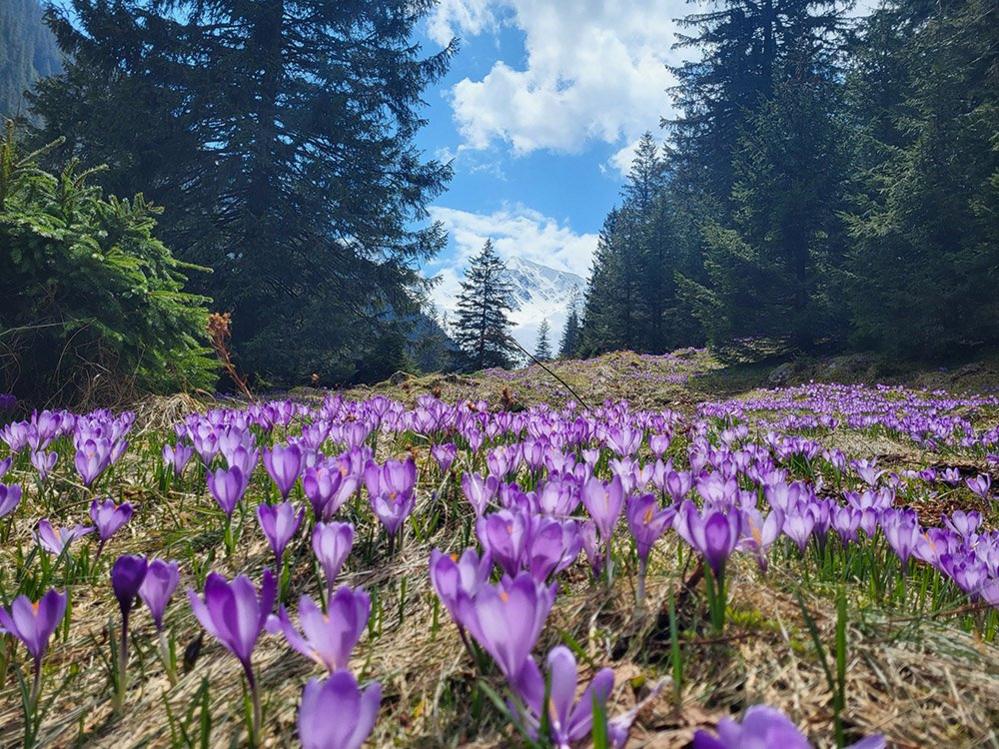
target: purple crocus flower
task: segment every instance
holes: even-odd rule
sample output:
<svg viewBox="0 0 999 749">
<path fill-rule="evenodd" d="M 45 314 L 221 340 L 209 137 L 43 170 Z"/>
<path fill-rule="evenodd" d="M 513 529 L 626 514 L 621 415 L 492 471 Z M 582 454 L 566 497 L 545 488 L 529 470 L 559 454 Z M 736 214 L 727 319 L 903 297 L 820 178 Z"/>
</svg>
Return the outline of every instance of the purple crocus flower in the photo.
<svg viewBox="0 0 999 749">
<path fill-rule="evenodd" d="M 540 511 L 545 514 L 560 516 L 568 516 L 575 512 L 581 501 L 579 485 L 569 476 L 560 477 L 549 474 L 548 479 L 537 491 L 537 504 Z"/>
<path fill-rule="evenodd" d="M 113 590 L 123 617 L 126 622 L 134 601 L 145 578 L 148 564 L 145 556 L 133 555 L 122 555 L 114 562 L 111 572 L 111 581 Z"/>
<path fill-rule="evenodd" d="M 862 512 L 850 506 L 842 506 L 833 510 L 831 514 L 831 521 L 833 529 L 837 532 L 843 544 L 853 543 L 857 541 L 857 537 L 858 531 L 862 517 Z"/>
<path fill-rule="evenodd" d="M 298 530 L 304 517 L 304 509 L 297 512 L 295 506 L 290 500 L 277 505 L 260 504 L 257 509 L 257 515 L 259 523 L 276 557 L 276 568 L 280 571 L 283 553 L 288 544 Z"/>
<path fill-rule="evenodd" d="M 377 495 L 370 498 L 370 505 L 374 513 L 382 523 L 390 537 L 394 538 L 402 524 L 412 511 L 415 505 L 415 497 L 411 491 L 403 495 Z"/>
<path fill-rule="evenodd" d="M 53 469 L 58 459 L 58 453 L 54 451 L 50 452 L 46 452 L 39 450 L 31 453 L 30 460 L 37 472 L 40 480 L 44 481 Z"/>
<path fill-rule="evenodd" d="M 100 502 L 96 499 L 92 500 L 89 511 L 89 515 L 97 531 L 100 541 L 98 556 L 102 547 L 123 525 L 129 521 L 133 514 L 133 507 L 127 502 L 117 506 L 110 498 Z"/>
<path fill-rule="evenodd" d="M 804 552 L 815 525 L 815 516 L 804 506 L 791 506 L 785 515 L 783 532 L 795 542 L 800 552 Z"/>
<path fill-rule="evenodd" d="M 741 724 L 727 718 L 722 719 L 717 726 L 717 739 L 704 731 L 696 731 L 693 741 L 693 749 L 742 749 L 749 746 L 776 747 L 783 749 L 811 749 L 808 741 L 782 712 L 767 706 L 757 705 L 750 708 L 746 713 Z"/>
<path fill-rule="evenodd" d="M 314 527 L 311 540 L 313 552 L 322 567 L 326 581 L 327 599 L 330 595 L 336 578 L 351 550 L 354 538 L 354 528 L 352 524 L 334 522 L 326 524 L 321 522 Z"/>
<path fill-rule="evenodd" d="M 649 439 L 649 445 L 650 449 L 657 458 L 661 457 L 669 447 L 671 440 L 669 435 L 661 434 L 652 434 Z"/>
<path fill-rule="evenodd" d="M 37 543 L 46 551 L 57 556 L 63 553 L 76 539 L 93 532 L 94 527 L 85 527 L 78 524 L 72 528 L 55 529 L 47 519 L 39 520 L 35 536 Z"/>
<path fill-rule="evenodd" d="M 639 562 L 637 585 L 637 600 L 640 607 L 644 600 L 647 563 L 653 546 L 671 524 L 676 512 L 674 507 L 661 508 L 656 497 L 650 493 L 642 495 L 629 497 L 626 504 L 626 514 L 628 525 L 634 539 Z"/>
<path fill-rule="evenodd" d="M 673 500 L 677 502 L 683 500 L 692 487 L 692 478 L 690 472 L 686 471 L 669 471 L 665 477 L 665 488 L 669 493 Z"/>
<path fill-rule="evenodd" d="M 940 479 L 951 486 L 959 485 L 961 476 L 960 471 L 956 468 L 951 467 L 943 470 L 940 475 Z"/>
<path fill-rule="evenodd" d="M 247 447 L 243 445 L 239 445 L 225 455 L 227 466 L 231 468 L 235 467 L 240 469 L 244 477 L 244 481 L 248 482 L 254 471 L 259 460 L 259 451 L 255 449 Z"/>
<path fill-rule="evenodd" d="M 361 691 L 352 672 L 339 670 L 324 681 L 312 678 L 304 688 L 298 718 L 298 733 L 303 749 L 359 749 L 370 733 L 376 721 L 381 699 L 381 688 L 375 681 Z"/>
<path fill-rule="evenodd" d="M 162 449 L 162 455 L 164 463 L 169 466 L 172 466 L 175 476 L 181 476 L 185 467 L 192 456 L 194 451 L 193 447 L 183 443 L 179 443 L 175 446 L 165 443 Z"/>
<path fill-rule="evenodd" d="M 302 634 L 294 628 L 284 607 L 280 607 L 278 615 L 269 617 L 267 628 L 270 633 L 281 632 L 291 647 L 306 657 L 324 666 L 331 673 L 348 667 L 351 652 L 362 635 L 370 614 L 370 597 L 364 590 L 342 587 L 329 599 L 326 614 L 306 595 L 299 598 L 298 613 Z"/>
<path fill-rule="evenodd" d="M 8 609 L 0 606 L 0 629 L 13 635 L 21 641 L 33 659 L 36 673 L 38 674 L 41 661 L 47 649 L 49 640 L 59 625 L 65 613 L 68 599 L 66 594 L 51 589 L 35 604 L 25 595 L 17 596 Z"/>
<path fill-rule="evenodd" d="M 249 671 L 252 651 L 272 609 L 276 595 L 276 584 L 274 576 L 269 570 L 264 570 L 260 592 L 246 576 L 240 575 L 230 583 L 217 573 L 210 573 L 206 579 L 203 601 L 192 588 L 188 590 L 188 596 L 192 609 L 202 626 L 225 646 L 240 662 L 245 670 Z"/>
<path fill-rule="evenodd" d="M 12 513 L 17 507 L 20 502 L 22 494 L 22 488 L 18 485 L 8 485 L 0 484 L 0 517 L 4 517 Z"/>
<path fill-rule="evenodd" d="M 0 460 L 0 479 L 4 476 L 10 468 L 13 462 L 12 456 L 10 456 L 5 459 Z"/>
<path fill-rule="evenodd" d="M 604 482 L 595 477 L 588 479 L 583 486 L 582 501 L 597 527 L 604 542 L 609 544 L 616 523 L 621 514 L 624 498 L 624 491 L 620 478 L 616 476 L 610 481 Z"/>
<path fill-rule="evenodd" d="M 230 518 L 245 493 L 247 486 L 243 473 L 238 467 L 232 467 L 227 469 L 219 468 L 206 474 L 206 480 L 210 492 L 228 518 Z"/>
<path fill-rule="evenodd" d="M 410 457 L 403 461 L 389 460 L 380 466 L 373 461 L 369 461 L 365 467 L 363 474 L 364 482 L 370 496 L 383 495 L 403 495 L 412 492 L 416 483 L 416 468 L 414 460 Z"/>
<path fill-rule="evenodd" d="M 637 553 L 640 561 L 647 561 L 652 548 L 655 543 L 671 525 L 676 512 L 674 507 L 661 508 L 656 497 L 650 493 L 642 495 L 629 497 L 626 503 L 626 515 L 629 528 L 635 541 Z"/>
<path fill-rule="evenodd" d="M 110 465 L 112 445 L 108 439 L 96 438 L 98 439 L 86 439 L 79 445 L 74 458 L 74 464 L 85 486 L 89 486 Z"/>
<path fill-rule="evenodd" d="M 999 609 L 999 578 L 992 578 L 984 583 L 978 591 L 981 597 L 994 608 Z"/>
<path fill-rule="evenodd" d="M 575 561 L 582 547 L 582 541 L 576 520 L 560 520 L 549 517 L 535 515 L 530 518 L 529 540 L 524 552 L 522 562 L 538 582 L 544 582 L 568 567 Z"/>
<path fill-rule="evenodd" d="M 271 450 L 263 450 L 263 460 L 265 468 L 284 499 L 286 499 L 298 478 L 302 468 L 302 454 L 298 445 L 292 444 L 288 446 L 275 445 Z"/>
<path fill-rule="evenodd" d="M 491 556 L 487 553 L 480 558 L 475 548 L 467 548 L 458 559 L 455 555 L 447 555 L 436 549 L 431 551 L 429 571 L 431 582 L 439 598 L 454 619 L 457 615 L 459 610 L 459 600 L 461 596 L 474 597 L 480 588 L 488 582 L 492 565 Z"/>
<path fill-rule="evenodd" d="M 261 723 L 261 711 L 258 691 L 251 664 L 252 652 L 272 610 L 277 593 L 277 586 L 273 574 L 268 570 L 264 570 L 260 592 L 246 576 L 240 575 L 230 583 L 217 573 L 210 573 L 206 580 L 203 601 L 192 588 L 188 590 L 188 597 L 193 612 L 204 628 L 224 645 L 241 662 L 253 701 L 253 734 L 255 742 Z"/>
<path fill-rule="evenodd" d="M 475 510 L 477 515 L 482 515 L 489 501 L 495 497 L 499 487 L 499 482 L 494 475 L 484 478 L 476 473 L 467 472 L 462 475 L 461 484 L 463 494 Z"/>
<path fill-rule="evenodd" d="M 523 572 L 515 578 L 502 580 L 497 586 L 483 585 L 474 598 L 460 597 L 459 602 L 459 620 L 477 641 L 493 658 L 508 680 L 513 680 L 519 672 L 539 636 L 554 600 L 554 588 L 537 583 L 529 573 Z"/>
<path fill-rule="evenodd" d="M 304 492 L 309 500 L 313 511 L 313 516 L 316 521 L 328 519 L 332 514 L 327 509 L 343 480 L 343 475 L 337 470 L 332 470 L 328 464 L 322 463 L 305 469 L 302 476 L 302 484 Z"/>
<path fill-rule="evenodd" d="M 431 446 L 431 455 L 437 463 L 442 473 L 447 473 L 457 455 L 457 447 L 452 443 L 448 443 Z"/>
<path fill-rule="evenodd" d="M 143 556 L 131 555 L 121 555 L 114 563 L 111 570 L 111 584 L 122 615 L 122 624 L 118 650 L 117 666 L 118 670 L 117 687 L 113 701 L 116 710 L 121 709 L 127 689 L 128 633 L 130 613 L 135 599 L 145 578 L 148 565 L 147 559 Z"/>
<path fill-rule="evenodd" d="M 530 516 L 522 511 L 501 510 L 480 517 L 476 524 L 476 532 L 481 544 L 495 562 L 500 565 L 506 574 L 513 576 L 520 571 L 529 538 L 530 526 Z"/>
<path fill-rule="evenodd" d="M 577 701 L 576 694 L 578 679 L 577 663 L 570 650 L 561 644 L 551 650 L 547 659 L 548 675 L 548 701 L 545 705 L 546 680 L 532 657 L 528 657 L 513 683 L 513 687 L 523 700 L 530 713 L 525 721 L 530 732 L 536 734 L 541 716 L 547 713 L 551 740 L 557 749 L 567 749 L 591 735 L 593 721 L 594 702 L 604 706 L 613 688 L 614 678 L 612 670 L 608 668 L 600 669 Z"/>
<path fill-rule="evenodd" d="M 976 511 L 966 512 L 961 510 L 957 510 L 948 518 L 944 518 L 945 525 L 963 538 L 967 539 L 973 535 L 978 529 L 982 522 L 982 517 L 981 513 Z"/>
<path fill-rule="evenodd" d="M 410 458 L 404 461 L 387 461 L 381 467 L 373 461 L 368 462 L 364 471 L 364 482 L 369 494 L 369 501 L 373 511 L 382 523 L 393 540 L 402 524 L 412 511 L 415 504 L 414 488 L 416 481 L 416 471 L 415 462 Z"/>
<path fill-rule="evenodd" d="M 159 559 L 154 559 L 148 564 L 145 576 L 138 592 L 140 597 L 149 610 L 158 631 L 162 631 L 165 610 L 179 582 L 179 565 L 176 561 L 169 562 Z"/>
<path fill-rule="evenodd" d="M 784 525 L 784 514 L 779 508 L 772 508 L 770 512 L 764 519 L 756 508 L 743 509 L 742 526 L 742 537 L 737 548 L 755 553 L 759 568 L 765 572 L 768 566 L 767 555 L 770 547 L 779 536 Z"/>
<path fill-rule="evenodd" d="M 717 738 L 702 730 L 696 732 L 693 741 L 693 749 L 746 749 L 750 747 L 780 747 L 780 749 L 811 749 L 811 745 L 792 722 L 780 711 L 765 705 L 756 705 L 749 708 L 740 724 L 728 718 L 723 718 L 717 725 Z M 886 744 L 883 736 L 874 735 L 852 745 L 849 749 L 884 749 Z"/>
<path fill-rule="evenodd" d="M 725 564 L 740 539 L 741 531 L 741 512 L 736 508 L 730 508 L 724 511 L 706 509 L 702 515 L 690 500 L 686 500 L 677 514 L 674 524 L 677 531 L 691 546 L 701 553 L 718 578 L 722 576 Z"/>
<path fill-rule="evenodd" d="M 324 510 L 324 521 L 330 518 L 360 489 L 362 478 L 363 468 L 367 461 L 366 453 L 371 451 L 366 448 L 355 448 L 333 461 L 333 465 L 341 478 Z"/>
<path fill-rule="evenodd" d="M 991 485 L 991 477 L 985 473 L 974 477 L 966 479 L 966 484 L 971 491 L 983 499 L 987 499 Z"/>
<path fill-rule="evenodd" d="M 881 513 L 881 527 L 889 544 L 899 558 L 904 572 L 907 568 L 909 559 L 922 533 L 915 511 L 909 510 L 900 510 L 892 508 Z"/>
</svg>

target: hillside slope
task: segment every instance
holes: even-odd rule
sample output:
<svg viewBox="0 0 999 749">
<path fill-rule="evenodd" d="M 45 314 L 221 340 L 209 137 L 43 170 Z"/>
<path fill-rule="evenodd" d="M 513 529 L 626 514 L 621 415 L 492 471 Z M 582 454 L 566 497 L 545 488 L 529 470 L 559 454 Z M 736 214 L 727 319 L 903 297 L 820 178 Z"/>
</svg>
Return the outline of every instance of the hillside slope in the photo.
<svg viewBox="0 0 999 749">
<path fill-rule="evenodd" d="M 42 17 L 42 9 L 37 0 L 4 0 L 0 5 L 0 116 L 24 115 L 25 111 L 24 92 L 32 87 L 38 79 L 58 73 L 61 68 L 61 56 L 54 36 L 45 24 Z"/>
<path fill-rule="evenodd" d="M 647 355 L 615 351 L 592 359 L 547 362 L 547 371 L 537 364 L 511 371 L 494 369 L 467 375 L 433 374 L 417 377 L 402 373 L 383 383 L 350 391 L 359 397 L 375 392 L 410 403 L 422 394 L 432 394 L 449 401 L 479 400 L 519 407 L 545 402 L 555 405 L 581 399 L 584 405 L 596 405 L 608 400 L 625 399 L 640 408 L 669 407 L 682 410 L 708 400 L 740 396 L 761 389 L 817 382 L 847 384 L 887 384 L 930 390 L 941 389 L 957 393 L 974 392 L 986 394 L 999 392 L 999 355 L 992 354 L 970 362 L 962 362 L 949 367 L 911 365 L 863 354 L 791 362 L 765 361 L 727 365 L 706 349 L 688 348 L 661 355 Z"/>
</svg>

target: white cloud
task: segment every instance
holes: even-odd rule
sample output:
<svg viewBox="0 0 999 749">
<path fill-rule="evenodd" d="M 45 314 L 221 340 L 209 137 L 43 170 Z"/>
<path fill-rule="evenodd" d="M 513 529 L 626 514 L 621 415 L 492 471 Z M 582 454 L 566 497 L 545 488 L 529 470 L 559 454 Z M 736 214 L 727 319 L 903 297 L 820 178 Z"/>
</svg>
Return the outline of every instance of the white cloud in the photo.
<svg viewBox="0 0 999 749">
<path fill-rule="evenodd" d="M 496 24 L 491 6 L 491 0 L 439 0 L 428 24 L 428 35 L 443 47 L 455 36 L 464 33 L 476 35 Z"/>
<path fill-rule="evenodd" d="M 669 105 L 666 89 L 675 82 L 666 68 L 666 62 L 679 59 L 671 49 L 676 29 L 674 18 L 692 10 L 681 0 L 573 0 L 561 3 L 550 0 L 494 0 L 488 5 L 482 0 L 446 0 L 432 20 L 430 29 L 453 28 L 474 35 L 495 24 L 496 13 L 505 9 L 504 22 L 523 30 L 526 60 L 522 70 L 499 59 L 481 80 L 462 79 L 451 90 L 452 113 L 467 146 L 482 149 L 497 141 L 509 143 L 518 154 L 543 149 L 576 153 L 592 140 L 615 143 L 636 138 L 645 129 L 655 129 Z"/>
<path fill-rule="evenodd" d="M 457 263 L 463 267 L 465 262 L 480 250 L 486 240 L 491 238 L 499 255 L 506 259 L 518 257 L 585 277 L 588 273 L 598 238 L 596 234 L 577 234 L 568 225 L 522 205 L 510 205 L 488 214 L 472 212 L 440 206 L 430 206 L 431 217 L 444 223 L 457 250 Z"/>
</svg>

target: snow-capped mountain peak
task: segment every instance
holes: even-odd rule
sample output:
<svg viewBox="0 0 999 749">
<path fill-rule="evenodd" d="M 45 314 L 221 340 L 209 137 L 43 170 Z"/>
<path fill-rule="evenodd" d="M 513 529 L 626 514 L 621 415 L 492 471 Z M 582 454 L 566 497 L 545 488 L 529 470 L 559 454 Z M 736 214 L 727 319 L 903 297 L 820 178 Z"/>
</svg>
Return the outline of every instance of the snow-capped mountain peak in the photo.
<svg viewBox="0 0 999 749">
<path fill-rule="evenodd" d="M 513 335 L 522 346 L 531 351 L 535 349 L 538 327 L 543 319 L 547 319 L 550 327 L 550 343 L 556 350 L 561 337 L 569 306 L 574 297 L 581 301 L 585 287 L 584 279 L 573 273 L 559 270 L 523 258 L 515 257 L 506 260 L 507 278 L 511 285 L 513 301 L 516 308 L 510 315 L 513 326 Z"/>
</svg>

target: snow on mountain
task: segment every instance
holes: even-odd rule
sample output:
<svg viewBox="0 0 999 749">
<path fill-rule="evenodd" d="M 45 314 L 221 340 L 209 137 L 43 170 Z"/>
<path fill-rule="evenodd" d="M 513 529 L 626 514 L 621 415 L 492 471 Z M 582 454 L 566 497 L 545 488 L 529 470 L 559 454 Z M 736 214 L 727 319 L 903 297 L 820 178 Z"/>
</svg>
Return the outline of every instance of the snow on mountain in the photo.
<svg viewBox="0 0 999 749">
<path fill-rule="evenodd" d="M 512 257 L 505 260 L 515 308 L 510 314 L 513 336 L 524 348 L 533 353 L 536 348 L 538 327 L 543 319 L 547 319 L 550 327 L 550 344 L 556 352 L 561 339 L 568 309 L 575 292 L 581 306 L 586 283 L 582 277 L 567 271 L 563 271 L 519 257 Z M 449 320 L 453 317 L 460 287 L 459 273 L 449 272 L 441 275 L 441 282 L 432 291 L 432 299 L 437 310 L 445 314 Z"/>
<path fill-rule="evenodd" d="M 580 301 L 585 289 L 585 280 L 579 276 L 570 272 L 558 270 L 526 259 L 514 257 L 506 260 L 508 280 L 513 288 L 513 300 L 516 308 L 510 315 L 513 326 L 512 332 L 517 341 L 528 350 L 534 352 L 538 327 L 543 319 L 547 319 L 550 327 L 550 340 L 553 350 L 557 350 L 566 319 L 568 307 L 575 293 Z"/>
</svg>

